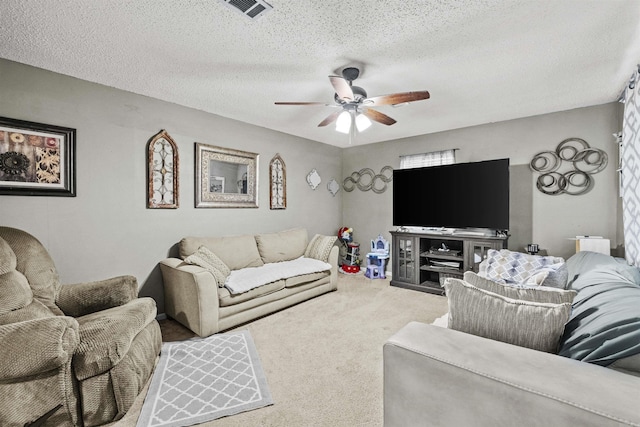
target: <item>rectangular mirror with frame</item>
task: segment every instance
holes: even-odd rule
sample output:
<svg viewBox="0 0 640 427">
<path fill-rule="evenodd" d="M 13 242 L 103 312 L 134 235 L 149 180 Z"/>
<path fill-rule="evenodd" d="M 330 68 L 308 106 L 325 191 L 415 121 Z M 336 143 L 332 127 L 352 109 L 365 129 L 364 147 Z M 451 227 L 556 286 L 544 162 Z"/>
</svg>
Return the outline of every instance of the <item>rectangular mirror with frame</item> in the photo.
<svg viewBox="0 0 640 427">
<path fill-rule="evenodd" d="M 258 208 L 258 154 L 254 153 L 214 146 L 200 143 L 195 143 L 195 166 L 195 208 Z"/>
</svg>

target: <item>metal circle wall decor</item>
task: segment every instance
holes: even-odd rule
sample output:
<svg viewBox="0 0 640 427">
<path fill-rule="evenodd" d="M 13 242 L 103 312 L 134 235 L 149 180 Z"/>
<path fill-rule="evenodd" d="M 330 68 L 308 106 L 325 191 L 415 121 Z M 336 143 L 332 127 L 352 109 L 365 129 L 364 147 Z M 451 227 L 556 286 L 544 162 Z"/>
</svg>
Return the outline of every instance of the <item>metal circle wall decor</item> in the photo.
<svg viewBox="0 0 640 427">
<path fill-rule="evenodd" d="M 375 193 L 380 194 L 385 192 L 387 188 L 387 183 L 391 182 L 393 177 L 393 168 L 390 166 L 384 166 L 377 175 L 371 168 L 365 168 L 354 172 L 343 181 L 343 189 L 347 192 L 353 191 L 356 187 L 361 191 L 367 191 L 371 190 Z"/>
<path fill-rule="evenodd" d="M 538 190 L 547 195 L 557 195 L 561 194 L 578 195 L 586 193 L 593 187 L 594 183 L 592 175 L 600 172 L 605 169 L 608 163 L 608 157 L 605 151 L 595 148 L 591 148 L 585 140 L 578 138 L 568 138 L 559 143 L 555 151 L 544 151 L 535 155 L 530 163 L 530 168 L 534 171 L 540 173 L 535 184 Z M 558 171 L 565 164 L 570 164 L 572 169 L 565 172 Z"/>
</svg>

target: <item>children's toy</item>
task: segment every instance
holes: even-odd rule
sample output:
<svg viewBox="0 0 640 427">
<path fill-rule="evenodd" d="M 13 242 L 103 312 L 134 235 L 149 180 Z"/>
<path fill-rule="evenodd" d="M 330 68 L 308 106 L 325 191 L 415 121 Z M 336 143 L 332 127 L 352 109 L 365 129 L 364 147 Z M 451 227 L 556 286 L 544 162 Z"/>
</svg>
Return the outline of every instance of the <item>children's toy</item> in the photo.
<svg viewBox="0 0 640 427">
<path fill-rule="evenodd" d="M 354 274 L 360 272 L 360 267 L 359 250 L 360 246 L 359 243 L 352 242 L 347 245 L 347 252 L 342 264 L 342 268 L 343 272 L 348 273 Z"/>
<path fill-rule="evenodd" d="M 389 253 L 389 242 L 380 235 L 375 239 L 371 241 L 371 251 L 367 255 L 367 265 L 365 273 L 365 277 L 372 279 L 382 279 L 386 278 L 385 271 L 386 264 L 390 256 Z"/>
<path fill-rule="evenodd" d="M 343 246 L 341 249 L 341 259 L 342 259 L 340 271 L 344 273 L 355 274 L 360 271 L 359 249 L 360 247 L 359 243 L 353 242 L 353 229 L 348 227 L 341 227 L 338 232 L 338 237 Z"/>
</svg>

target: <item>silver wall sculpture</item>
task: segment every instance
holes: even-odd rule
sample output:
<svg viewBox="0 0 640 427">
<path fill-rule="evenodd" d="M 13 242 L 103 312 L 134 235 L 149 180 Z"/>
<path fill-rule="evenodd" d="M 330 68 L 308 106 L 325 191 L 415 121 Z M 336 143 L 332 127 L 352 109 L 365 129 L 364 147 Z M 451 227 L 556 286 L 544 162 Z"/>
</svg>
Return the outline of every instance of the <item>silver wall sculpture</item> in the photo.
<svg viewBox="0 0 640 427">
<path fill-rule="evenodd" d="M 606 168 L 608 161 L 608 155 L 602 150 L 590 147 L 585 140 L 578 138 L 569 138 L 562 141 L 557 147 L 555 151 L 546 151 L 536 154 L 530 162 L 530 168 L 535 172 L 540 173 L 536 181 L 537 189 L 546 195 L 558 195 L 562 194 L 579 195 L 587 192 L 594 186 L 593 175 L 600 172 Z"/>
</svg>

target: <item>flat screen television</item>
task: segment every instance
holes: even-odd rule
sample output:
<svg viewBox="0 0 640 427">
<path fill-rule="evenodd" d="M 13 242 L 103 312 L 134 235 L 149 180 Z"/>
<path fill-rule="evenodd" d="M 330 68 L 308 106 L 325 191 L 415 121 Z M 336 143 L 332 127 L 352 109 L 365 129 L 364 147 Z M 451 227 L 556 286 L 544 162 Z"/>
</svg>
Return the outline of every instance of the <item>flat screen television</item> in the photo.
<svg viewBox="0 0 640 427">
<path fill-rule="evenodd" d="M 408 169 L 393 170 L 393 225 L 398 226 L 438 227 L 453 228 L 479 228 L 497 230 L 509 230 L 509 158 L 485 161 Z"/>
</svg>

